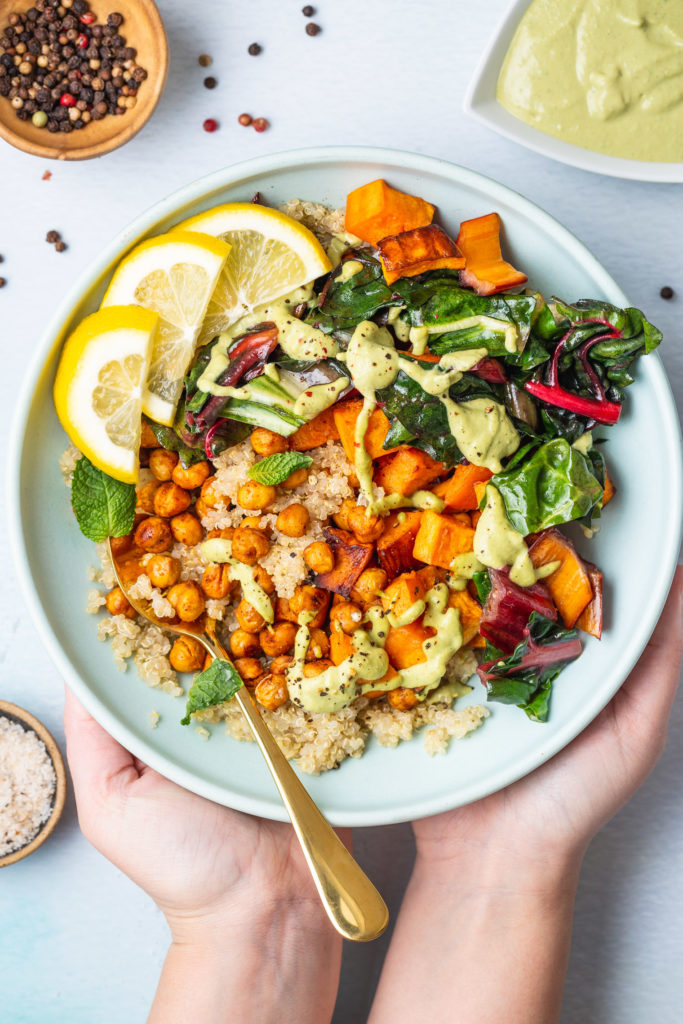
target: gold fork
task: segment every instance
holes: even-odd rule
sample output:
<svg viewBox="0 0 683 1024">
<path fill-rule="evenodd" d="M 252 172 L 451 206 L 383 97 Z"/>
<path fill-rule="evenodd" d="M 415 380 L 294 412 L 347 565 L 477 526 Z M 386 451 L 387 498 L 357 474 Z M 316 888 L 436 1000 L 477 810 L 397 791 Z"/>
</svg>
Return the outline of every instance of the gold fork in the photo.
<svg viewBox="0 0 683 1024">
<path fill-rule="evenodd" d="M 247 689 L 243 686 L 234 696 L 243 713 L 277 787 L 298 839 L 324 907 L 333 926 L 345 938 L 357 942 L 369 941 L 380 936 L 388 924 L 388 910 L 380 894 L 337 836 L 308 793 L 274 739 Z M 195 637 L 212 657 L 232 661 L 215 634 L 215 622 L 205 614 L 191 623 L 158 619 L 151 610 L 151 602 L 131 597 L 128 584 L 108 541 L 109 551 L 119 586 L 129 602 L 140 615 L 169 632 Z M 126 552 L 126 560 L 131 557 L 132 552 Z"/>
</svg>

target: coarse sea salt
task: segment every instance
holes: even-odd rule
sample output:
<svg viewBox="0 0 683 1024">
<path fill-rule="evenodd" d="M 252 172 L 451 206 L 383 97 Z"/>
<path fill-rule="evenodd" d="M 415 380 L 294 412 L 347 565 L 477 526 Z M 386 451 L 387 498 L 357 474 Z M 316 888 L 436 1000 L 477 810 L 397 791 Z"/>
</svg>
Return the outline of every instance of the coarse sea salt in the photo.
<svg viewBox="0 0 683 1024">
<path fill-rule="evenodd" d="M 25 729 L 19 724 L 4 716 L 0 716 L 0 856 L 5 856 L 23 847 L 33 839 L 50 814 L 56 787 L 56 775 L 53 763 L 44 744 L 32 729 Z"/>
</svg>

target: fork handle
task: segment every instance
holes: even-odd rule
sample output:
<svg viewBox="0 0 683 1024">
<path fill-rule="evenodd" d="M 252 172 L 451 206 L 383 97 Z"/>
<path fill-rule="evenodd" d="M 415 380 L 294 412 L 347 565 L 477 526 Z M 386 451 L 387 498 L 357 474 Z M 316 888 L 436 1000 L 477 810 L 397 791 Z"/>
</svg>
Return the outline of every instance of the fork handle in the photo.
<svg viewBox="0 0 683 1024">
<path fill-rule="evenodd" d="M 269 769 L 290 818 L 324 907 L 333 926 L 344 938 L 359 942 L 370 941 L 380 936 L 388 924 L 388 909 L 380 894 L 338 837 L 305 788 L 279 747 L 247 690 L 243 686 L 235 695 Z M 210 638 L 206 644 L 213 656 L 231 660 L 218 640 Z"/>
</svg>

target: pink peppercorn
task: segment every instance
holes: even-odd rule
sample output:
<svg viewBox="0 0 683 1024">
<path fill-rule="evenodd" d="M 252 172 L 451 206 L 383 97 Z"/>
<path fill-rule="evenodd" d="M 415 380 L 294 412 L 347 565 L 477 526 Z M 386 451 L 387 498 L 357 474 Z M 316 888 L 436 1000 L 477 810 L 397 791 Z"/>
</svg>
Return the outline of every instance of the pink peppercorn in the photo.
<svg viewBox="0 0 683 1024">
<path fill-rule="evenodd" d="M 260 117 L 253 120 L 252 122 L 254 130 L 260 133 L 265 131 L 269 126 L 269 122 L 264 118 Z"/>
<path fill-rule="evenodd" d="M 71 107 L 75 106 L 76 102 L 75 98 L 72 94 L 67 92 L 63 94 L 60 98 L 60 105 L 67 107 Z"/>
<path fill-rule="evenodd" d="M 86 48 L 89 44 L 89 40 L 87 36 L 83 33 L 78 35 L 76 41 L 76 45 L 78 49 L 82 49 Z"/>
<path fill-rule="evenodd" d="M 218 122 L 212 118 L 207 118 L 203 123 L 203 129 L 207 132 L 211 133 L 216 131 L 218 128 Z"/>
<path fill-rule="evenodd" d="M 95 15 L 91 12 L 86 12 L 79 19 L 82 24 L 86 25 L 90 25 L 94 23 L 95 19 Z"/>
<path fill-rule="evenodd" d="M 252 118 L 248 113 L 244 113 L 238 116 L 238 123 L 243 126 L 250 126 L 252 122 Z"/>
</svg>

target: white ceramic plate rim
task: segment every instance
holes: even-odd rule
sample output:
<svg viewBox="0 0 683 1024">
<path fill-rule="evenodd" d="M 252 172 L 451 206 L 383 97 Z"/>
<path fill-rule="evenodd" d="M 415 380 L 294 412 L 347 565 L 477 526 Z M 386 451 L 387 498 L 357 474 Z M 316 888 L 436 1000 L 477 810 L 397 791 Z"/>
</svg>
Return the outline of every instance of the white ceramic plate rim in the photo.
<svg viewBox="0 0 683 1024">
<path fill-rule="evenodd" d="M 52 629 L 30 572 L 20 514 L 20 481 L 22 442 L 34 389 L 45 364 L 81 296 L 110 271 L 123 252 L 162 221 L 188 204 L 257 175 L 314 163 L 322 165 L 339 161 L 398 165 L 415 173 L 445 175 L 473 188 L 484 186 L 493 201 L 510 202 L 541 229 L 552 232 L 560 244 L 589 270 L 597 287 L 616 305 L 629 305 L 626 296 L 599 262 L 571 232 L 525 197 L 485 176 L 437 158 L 383 148 L 342 146 L 301 149 L 249 160 L 215 172 L 176 191 L 141 214 L 106 247 L 99 259 L 86 269 L 64 299 L 44 332 L 20 395 L 11 431 L 8 467 L 8 512 L 11 540 L 18 575 L 28 607 L 44 644 L 61 675 L 84 706 L 112 736 L 152 767 L 179 784 L 207 798 L 242 811 L 277 820 L 287 820 L 285 809 L 260 798 L 243 796 L 195 775 L 157 752 L 151 743 L 132 734 L 102 703 L 70 663 Z M 514 770 L 504 766 L 497 772 L 460 789 L 456 802 L 450 796 L 422 797 L 419 809 L 393 807 L 384 814 L 358 808 L 327 815 L 334 825 L 358 827 L 389 824 L 432 815 L 480 799 L 523 777 L 562 749 L 596 717 L 621 685 L 638 658 L 659 617 L 669 590 L 679 549 L 681 517 L 683 513 L 683 475 L 679 458 L 670 464 L 670 524 L 663 546 L 661 569 L 643 613 L 640 630 L 623 647 L 611 673 L 610 686 L 596 688 L 579 713 L 558 730 L 544 748 L 516 761 Z M 667 440 L 674 452 L 680 432 L 671 390 L 658 355 L 650 356 L 653 387 L 661 395 Z"/>
<path fill-rule="evenodd" d="M 463 100 L 463 108 L 466 113 L 498 133 L 544 156 L 587 171 L 619 178 L 664 183 L 683 183 L 683 162 L 654 162 L 633 160 L 606 155 L 565 142 L 524 123 L 499 104 L 496 98 L 496 88 L 499 72 L 515 31 L 531 0 L 513 0 L 498 25 L 483 53 Z"/>
</svg>

